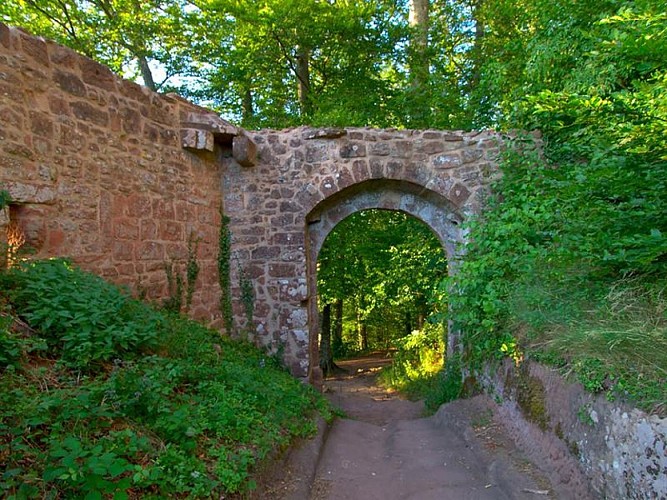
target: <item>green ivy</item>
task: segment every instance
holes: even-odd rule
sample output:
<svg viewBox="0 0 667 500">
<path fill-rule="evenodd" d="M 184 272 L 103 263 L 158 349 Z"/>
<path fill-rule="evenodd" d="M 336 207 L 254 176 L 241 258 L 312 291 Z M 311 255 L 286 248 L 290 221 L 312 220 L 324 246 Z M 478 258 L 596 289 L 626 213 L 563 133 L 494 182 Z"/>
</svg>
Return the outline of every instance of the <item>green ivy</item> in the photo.
<svg viewBox="0 0 667 500">
<path fill-rule="evenodd" d="M 230 218 L 223 213 L 221 208 L 220 214 L 221 218 L 221 222 L 219 234 L 219 251 L 217 260 L 218 270 L 218 276 L 221 293 L 220 302 L 220 309 L 222 314 L 224 326 L 228 334 L 233 334 L 233 316 L 231 290 L 231 232 L 229 228 Z"/>
</svg>

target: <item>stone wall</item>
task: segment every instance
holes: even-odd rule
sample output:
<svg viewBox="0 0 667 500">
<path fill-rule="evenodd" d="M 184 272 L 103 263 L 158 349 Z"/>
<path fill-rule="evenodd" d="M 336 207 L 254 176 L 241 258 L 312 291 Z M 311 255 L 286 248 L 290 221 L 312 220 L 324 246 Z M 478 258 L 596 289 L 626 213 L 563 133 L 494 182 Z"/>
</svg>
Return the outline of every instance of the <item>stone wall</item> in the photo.
<svg viewBox="0 0 667 500">
<path fill-rule="evenodd" d="M 500 406 L 503 424 L 508 425 L 510 432 L 519 445 L 529 453 L 531 459 L 540 463 L 556 465 L 548 471 L 553 482 L 575 491 L 586 483 L 593 491 L 595 497 L 618 500 L 633 499 L 667 499 L 667 419 L 652 415 L 618 402 L 609 402 L 604 397 L 586 392 L 580 384 L 566 381 L 557 371 L 532 362 L 526 362 L 518 369 L 508 359 L 500 369 L 489 370 L 481 382 Z"/>
<path fill-rule="evenodd" d="M 322 129 L 299 128 L 285 131 L 261 131 L 250 136 L 258 149 L 258 164 L 249 168 L 232 161 L 224 168 L 223 181 L 226 213 L 231 219 L 234 296 L 239 294 L 239 271 L 243 270 L 252 280 L 255 295 L 253 325 L 244 324 L 242 306 L 237 301 L 235 311 L 240 331 L 248 331 L 262 344 L 275 351 L 281 350 L 294 375 L 305 375 L 309 367 L 317 367 L 318 341 L 316 263 L 319 250 L 326 237 L 337 223 L 354 212 L 370 208 L 400 210 L 425 222 L 441 240 L 451 264 L 456 260 L 457 244 L 464 240 L 460 225 L 469 215 L 478 211 L 489 183 L 497 172 L 494 160 L 498 152 L 499 138 L 494 133 L 358 129 Z"/>
<path fill-rule="evenodd" d="M 217 262 L 221 207 L 229 218 L 232 237 L 232 301 L 235 317 L 233 334 L 244 335 L 283 355 L 293 374 L 302 376 L 317 363 L 318 326 L 316 272 L 317 254 L 329 231 L 346 216 L 367 208 L 400 210 L 421 219 L 438 235 L 453 267 L 458 244 L 464 240 L 460 223 L 480 209 L 482 199 L 494 174 L 499 139 L 494 133 L 356 129 L 299 129 L 246 133 L 209 112 L 173 95 L 160 95 L 113 75 L 107 68 L 62 46 L 0 24 L 0 188 L 8 190 L 14 201 L 1 224 L 19 227 L 38 257 L 67 256 L 85 268 L 131 288 L 158 302 L 168 297 L 166 266 L 173 261 L 182 273 L 191 237 L 198 242 L 197 258 L 201 268 L 193 299 L 192 316 L 221 327 Z M 247 325 L 239 277 L 244 272 L 253 288 L 253 320 Z"/>
<path fill-rule="evenodd" d="M 193 300 L 192 315 L 210 322 L 219 320 L 219 291 L 216 262 L 221 202 L 221 156 L 231 154 L 233 140 L 241 132 L 208 111 L 174 96 L 158 95 L 138 85 L 114 76 L 107 68 L 64 47 L 0 24 L 0 188 L 9 190 L 14 202 L 0 224 L 7 225 L 9 216 L 24 233 L 28 244 L 39 257 L 68 256 L 85 268 L 121 284 L 125 284 L 156 302 L 167 297 L 165 264 L 173 260 L 181 269 L 187 256 L 188 240 L 191 236 L 199 241 L 197 256 L 201 269 Z"/>
</svg>

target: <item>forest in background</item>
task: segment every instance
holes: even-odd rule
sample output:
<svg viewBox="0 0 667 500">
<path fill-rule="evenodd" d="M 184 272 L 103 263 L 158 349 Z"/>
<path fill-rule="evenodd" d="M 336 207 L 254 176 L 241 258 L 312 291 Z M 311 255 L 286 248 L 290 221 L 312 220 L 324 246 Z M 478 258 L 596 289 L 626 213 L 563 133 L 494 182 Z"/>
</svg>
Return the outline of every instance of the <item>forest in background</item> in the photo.
<svg viewBox="0 0 667 500">
<path fill-rule="evenodd" d="M 632 400 L 641 407 L 664 415 L 667 398 L 667 264 L 667 2 L 663 0 L 602 0 L 594 2 L 571 0 L 213 0 L 137 2 L 133 0 L 7 0 L 0 5 L 1 20 L 56 40 L 162 92 L 174 91 L 212 108 L 246 128 L 294 126 L 298 124 L 457 129 L 540 130 L 542 138 L 537 149 L 518 133 L 509 142 L 501 167 L 504 173 L 482 218 L 469 222 L 470 238 L 466 257 L 456 278 L 433 279 L 455 327 L 464 333 L 464 345 L 459 362 L 472 369 L 490 360 L 536 358 L 575 373 L 589 390 Z M 450 370 L 435 382 L 436 390 L 456 383 L 456 370 Z"/>
</svg>

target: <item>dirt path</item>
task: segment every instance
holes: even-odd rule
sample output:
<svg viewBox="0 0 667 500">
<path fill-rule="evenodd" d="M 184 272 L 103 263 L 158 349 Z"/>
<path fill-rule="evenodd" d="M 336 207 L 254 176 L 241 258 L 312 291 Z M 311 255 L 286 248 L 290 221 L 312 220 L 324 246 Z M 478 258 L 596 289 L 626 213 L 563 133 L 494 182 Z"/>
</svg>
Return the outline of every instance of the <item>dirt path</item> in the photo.
<svg viewBox="0 0 667 500">
<path fill-rule="evenodd" d="M 482 396 L 445 405 L 435 416 L 423 418 L 423 403 L 405 400 L 377 386 L 375 382 L 377 370 L 391 362 L 381 354 L 339 363 L 348 373 L 325 381 L 325 393 L 332 403 L 344 410 L 348 418 L 336 420 L 331 429 L 321 454 L 311 494 L 311 500 L 344 499 L 384 500 L 391 499 L 437 500 L 487 499 L 491 500 L 556 498 L 548 481 L 512 444 L 492 421 L 492 403 Z"/>
<path fill-rule="evenodd" d="M 423 417 L 424 410 L 422 402 L 411 402 L 378 386 L 375 379 L 379 370 L 391 362 L 385 355 L 377 355 L 337 363 L 347 372 L 325 381 L 324 392 L 332 404 L 342 409 L 348 417 L 336 419 L 328 433 L 320 432 L 317 439 L 306 442 L 277 467 L 271 479 L 252 498 L 267 500 L 494 500 L 589 499 L 586 493 L 564 489 L 560 483 L 554 486 L 543 471 L 559 467 L 557 462 L 536 466 L 509 438 L 495 404 L 486 396 L 456 401 L 442 406 L 434 416 Z"/>
</svg>

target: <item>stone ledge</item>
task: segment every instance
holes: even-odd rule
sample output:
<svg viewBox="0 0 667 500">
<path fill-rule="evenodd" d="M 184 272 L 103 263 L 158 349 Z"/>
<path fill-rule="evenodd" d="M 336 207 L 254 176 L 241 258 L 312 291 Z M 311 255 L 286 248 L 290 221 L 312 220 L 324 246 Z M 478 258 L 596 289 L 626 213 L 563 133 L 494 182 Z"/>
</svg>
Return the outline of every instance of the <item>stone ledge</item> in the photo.
<svg viewBox="0 0 667 500">
<path fill-rule="evenodd" d="M 321 139 L 333 139 L 341 137 L 347 135 L 346 129 L 331 127 L 317 129 L 309 128 L 305 130 L 302 134 L 302 138 L 306 140 Z"/>
<path fill-rule="evenodd" d="M 237 135 L 233 138 L 232 147 L 232 155 L 242 167 L 251 167 L 257 164 L 257 148 L 254 142 L 246 135 L 242 134 L 243 135 Z"/>
</svg>

